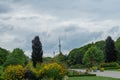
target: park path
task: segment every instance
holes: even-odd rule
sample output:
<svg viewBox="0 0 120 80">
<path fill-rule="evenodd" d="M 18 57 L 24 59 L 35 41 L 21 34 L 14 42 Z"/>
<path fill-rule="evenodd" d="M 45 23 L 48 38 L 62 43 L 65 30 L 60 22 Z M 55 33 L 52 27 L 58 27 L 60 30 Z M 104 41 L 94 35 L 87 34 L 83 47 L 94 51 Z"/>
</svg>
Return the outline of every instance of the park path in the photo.
<svg viewBox="0 0 120 80">
<path fill-rule="evenodd" d="M 120 78 L 120 71 L 106 71 L 102 72 L 98 71 L 96 72 L 89 72 L 92 74 L 96 74 L 98 76 L 110 77 L 115 78 Z M 82 71 L 80 72 L 85 72 L 85 70 L 83 69 L 71 69 L 79 72 Z"/>
</svg>

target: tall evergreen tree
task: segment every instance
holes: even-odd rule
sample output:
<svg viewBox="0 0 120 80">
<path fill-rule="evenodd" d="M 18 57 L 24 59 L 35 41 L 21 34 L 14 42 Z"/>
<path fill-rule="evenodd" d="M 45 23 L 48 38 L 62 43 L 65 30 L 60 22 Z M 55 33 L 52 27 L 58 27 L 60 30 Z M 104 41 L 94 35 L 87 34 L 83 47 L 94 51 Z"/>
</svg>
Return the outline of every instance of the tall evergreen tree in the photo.
<svg viewBox="0 0 120 80">
<path fill-rule="evenodd" d="M 33 65 L 35 68 L 37 63 L 42 63 L 43 61 L 42 56 L 43 54 L 42 45 L 40 41 L 39 36 L 36 36 L 32 41 L 32 57 Z"/>
<path fill-rule="evenodd" d="M 106 62 L 115 62 L 117 59 L 117 53 L 115 49 L 115 44 L 113 39 L 112 41 L 112 39 L 109 35 L 106 40 L 105 53 L 106 51 Z"/>
</svg>

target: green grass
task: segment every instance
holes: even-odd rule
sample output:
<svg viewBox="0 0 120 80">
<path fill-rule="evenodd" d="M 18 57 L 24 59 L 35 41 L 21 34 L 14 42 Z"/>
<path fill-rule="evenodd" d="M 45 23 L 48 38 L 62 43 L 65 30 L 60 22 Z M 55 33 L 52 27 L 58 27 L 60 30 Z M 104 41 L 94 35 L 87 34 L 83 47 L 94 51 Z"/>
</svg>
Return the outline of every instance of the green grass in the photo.
<svg viewBox="0 0 120 80">
<path fill-rule="evenodd" d="M 71 77 L 67 80 L 120 80 L 120 79 L 113 78 L 105 77 L 101 77 L 95 76 L 97 77 L 93 76 L 95 77 L 91 76 L 89 77 Z"/>
</svg>

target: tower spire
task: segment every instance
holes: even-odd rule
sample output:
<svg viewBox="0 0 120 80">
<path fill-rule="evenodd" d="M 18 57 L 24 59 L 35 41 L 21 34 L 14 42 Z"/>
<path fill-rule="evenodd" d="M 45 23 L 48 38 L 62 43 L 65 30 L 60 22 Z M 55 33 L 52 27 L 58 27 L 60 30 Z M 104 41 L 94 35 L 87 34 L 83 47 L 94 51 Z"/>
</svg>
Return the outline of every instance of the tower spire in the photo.
<svg viewBox="0 0 120 80">
<path fill-rule="evenodd" d="M 61 42 L 59 37 L 59 53 L 61 53 Z"/>
</svg>

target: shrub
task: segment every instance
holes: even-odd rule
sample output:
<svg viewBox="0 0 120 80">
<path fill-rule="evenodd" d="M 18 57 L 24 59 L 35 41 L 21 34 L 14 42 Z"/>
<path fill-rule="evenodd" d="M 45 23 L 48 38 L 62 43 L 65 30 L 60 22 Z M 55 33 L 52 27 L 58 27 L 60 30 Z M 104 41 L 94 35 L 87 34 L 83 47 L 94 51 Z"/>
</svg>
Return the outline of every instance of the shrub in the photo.
<svg viewBox="0 0 120 80">
<path fill-rule="evenodd" d="M 2 78 L 3 68 L 4 67 L 0 66 L 0 80 L 4 80 Z"/>
<path fill-rule="evenodd" d="M 101 67 L 119 67 L 119 64 L 115 62 L 110 62 L 112 63 L 103 63 L 102 62 Z"/>
<path fill-rule="evenodd" d="M 95 74 L 91 74 L 84 72 L 78 72 L 73 70 L 69 70 L 68 73 L 69 78 L 70 77 L 74 77 L 87 76 L 97 76 Z"/>
<path fill-rule="evenodd" d="M 39 71 L 39 75 L 46 79 L 51 80 L 63 80 L 61 79 L 65 76 L 66 72 L 65 68 L 62 66 L 56 63 L 51 63 L 49 64 L 45 64 Z"/>
<path fill-rule="evenodd" d="M 15 66 L 11 65 L 7 67 L 4 72 L 3 75 L 4 80 L 10 80 L 8 79 L 15 80 L 19 80 L 24 78 L 25 70 L 21 65 L 17 65 Z"/>
<path fill-rule="evenodd" d="M 100 68 L 100 72 L 104 72 L 104 68 Z"/>
<path fill-rule="evenodd" d="M 39 73 L 38 73 L 40 69 L 41 69 L 43 65 L 41 64 L 36 64 L 36 68 L 33 67 L 32 62 L 30 62 L 26 65 L 25 70 L 25 79 L 32 80 L 39 79 L 40 77 Z"/>
<path fill-rule="evenodd" d="M 75 69 L 82 69 L 86 67 L 86 66 L 81 64 L 77 64 L 75 65 L 71 65 L 70 68 Z"/>
</svg>

